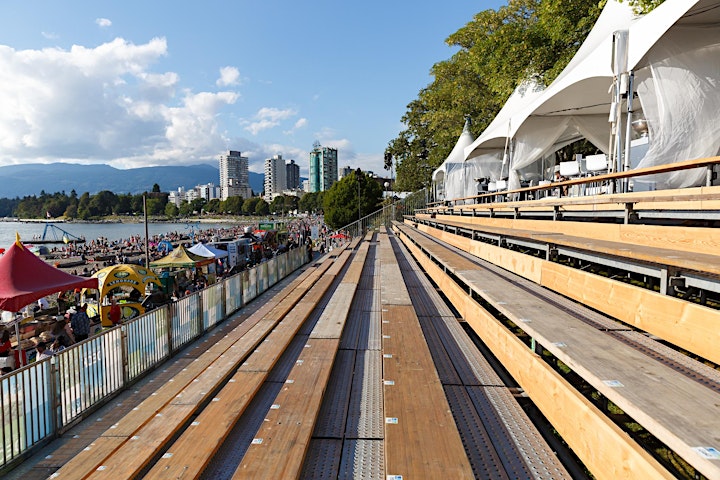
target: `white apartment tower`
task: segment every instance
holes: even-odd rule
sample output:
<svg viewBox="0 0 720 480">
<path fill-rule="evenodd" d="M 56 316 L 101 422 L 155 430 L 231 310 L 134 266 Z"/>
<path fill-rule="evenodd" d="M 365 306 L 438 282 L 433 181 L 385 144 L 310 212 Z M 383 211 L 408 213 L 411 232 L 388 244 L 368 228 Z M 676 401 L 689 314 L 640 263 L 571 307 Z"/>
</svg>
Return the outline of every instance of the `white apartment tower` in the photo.
<svg viewBox="0 0 720 480">
<path fill-rule="evenodd" d="M 271 202 L 276 196 L 280 195 L 287 189 L 286 168 L 285 162 L 280 154 L 279 154 L 265 160 L 264 177 L 264 187 L 265 193 L 264 198 L 267 202 Z"/>
<path fill-rule="evenodd" d="M 235 196 L 239 196 L 245 199 L 252 197 L 252 190 L 249 185 L 248 163 L 248 157 L 241 156 L 241 152 L 229 150 L 227 153 L 220 156 L 219 166 L 220 174 L 220 184 L 221 200 L 227 200 L 228 197 Z"/>
</svg>

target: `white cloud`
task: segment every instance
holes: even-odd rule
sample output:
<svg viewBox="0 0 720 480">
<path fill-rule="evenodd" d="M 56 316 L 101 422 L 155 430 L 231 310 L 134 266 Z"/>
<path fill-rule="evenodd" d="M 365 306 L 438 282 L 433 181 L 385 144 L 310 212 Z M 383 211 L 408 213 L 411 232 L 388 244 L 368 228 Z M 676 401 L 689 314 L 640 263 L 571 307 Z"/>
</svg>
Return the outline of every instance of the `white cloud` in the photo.
<svg viewBox="0 0 720 480">
<path fill-rule="evenodd" d="M 112 24 L 111 20 L 110 20 L 106 18 L 98 18 L 94 21 L 99 27 L 104 28 L 110 27 Z"/>
<path fill-rule="evenodd" d="M 44 32 L 44 31 L 40 33 L 43 37 L 49 40 L 55 40 L 59 38 L 60 37 L 56 34 L 51 32 Z"/>
<path fill-rule="evenodd" d="M 240 84 L 240 74 L 238 69 L 230 66 L 220 68 L 220 76 L 216 82 L 217 86 L 232 86 Z"/>
<path fill-rule="evenodd" d="M 153 67 L 168 52 L 166 39 L 159 38 L 137 45 L 119 38 L 93 48 L 74 45 L 71 49 L 16 50 L 0 44 L 0 133 L 0 163 L 71 161 L 89 163 L 108 163 L 121 168 L 165 164 L 189 164 L 215 160 L 218 153 L 225 149 L 228 141 L 226 133 L 219 123 L 224 108 L 236 102 L 239 94 L 232 92 L 206 92 L 178 91 L 180 79 L 176 72 L 154 72 Z"/>
<path fill-rule="evenodd" d="M 296 131 L 305 127 L 309 124 L 307 118 L 299 118 L 295 123 L 291 130 L 283 131 L 283 134 L 287 135 L 291 135 L 295 133 Z"/>
<path fill-rule="evenodd" d="M 296 115 L 296 111 L 292 109 L 287 109 L 283 110 L 271 107 L 264 107 L 259 110 L 255 116 L 256 121 L 250 123 L 250 124 L 244 128 L 253 135 L 257 135 L 261 131 L 269 129 L 279 125 L 281 121 Z"/>
</svg>

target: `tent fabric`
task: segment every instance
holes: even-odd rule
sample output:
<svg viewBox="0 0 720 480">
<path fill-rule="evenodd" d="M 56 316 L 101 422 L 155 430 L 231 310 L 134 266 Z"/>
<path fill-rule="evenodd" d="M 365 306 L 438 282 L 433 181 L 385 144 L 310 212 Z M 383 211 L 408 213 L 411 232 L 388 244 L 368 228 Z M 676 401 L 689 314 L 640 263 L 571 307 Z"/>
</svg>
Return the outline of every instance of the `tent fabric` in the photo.
<svg viewBox="0 0 720 480">
<path fill-rule="evenodd" d="M 472 178 L 467 176 L 464 167 L 464 149 L 473 142 L 473 137 L 470 131 L 470 120 L 468 116 L 465 122 L 462 132 L 451 152 L 443 163 L 433 174 L 433 181 L 435 185 L 436 194 L 436 198 L 455 198 L 463 196 L 466 190 L 466 183 L 472 182 Z"/>
<path fill-rule="evenodd" d="M 204 257 L 216 258 L 217 259 L 221 258 L 228 257 L 228 252 L 223 250 L 217 249 L 209 245 L 199 243 L 193 246 L 187 251 Z"/>
<path fill-rule="evenodd" d="M 144 294 L 148 284 L 153 283 L 162 288 L 162 284 L 154 272 L 150 271 L 139 265 L 125 264 L 119 264 L 103 268 L 94 274 L 92 278 L 96 278 L 98 282 L 97 288 L 100 292 L 100 297 L 106 296 L 109 291 L 121 286 L 133 288 Z"/>
<path fill-rule="evenodd" d="M 661 165 L 677 161 L 715 156 L 719 153 L 720 139 L 720 124 L 717 120 L 717 113 L 720 109 L 720 97 L 717 93 L 720 86 L 720 29 L 690 29 L 685 26 L 672 29 L 673 35 L 663 38 L 647 55 L 648 67 L 637 72 L 637 91 L 649 129 L 649 149 L 636 167 L 640 168 Z M 704 185 L 706 169 L 694 169 L 640 178 L 645 182 L 653 182 L 656 189 L 679 188 Z"/>
<path fill-rule="evenodd" d="M 181 245 L 170 253 L 170 254 L 156 261 L 150 263 L 151 268 L 172 268 L 197 267 L 210 264 L 214 261 L 212 258 L 204 257 L 187 251 L 185 247 Z"/>
<path fill-rule="evenodd" d="M 43 297 L 66 290 L 77 288 L 90 288 L 97 289 L 99 281 L 95 278 L 88 278 L 68 274 L 46 263 L 30 251 L 18 241 L 10 247 L 0 259 L 0 309 L 5 311 L 16 312 Z"/>
<path fill-rule="evenodd" d="M 613 32 L 621 30 L 628 30 L 628 70 L 634 70 L 642 112 L 650 125 L 650 148 L 639 166 L 657 165 L 717 154 L 720 143 L 720 128 L 710 112 L 717 112 L 719 99 L 715 94 L 720 78 L 718 74 L 718 17 L 717 0 L 667 0 L 648 14 L 636 18 L 628 4 L 610 0 L 606 5 L 592 30 L 572 60 L 549 87 L 530 96 L 515 92 L 492 123 L 464 153 L 468 162 L 485 152 L 499 151 L 510 137 L 513 149 L 509 167 L 509 188 L 516 188 L 528 171 L 539 172 L 546 169 L 534 165 L 574 139 L 586 138 L 601 151 L 607 153 L 611 127 L 608 118 L 612 98 L 609 89 L 615 80 L 612 68 Z M 660 188 L 677 188 L 701 182 L 702 171 L 686 171 L 666 175 L 657 181 Z"/>
</svg>

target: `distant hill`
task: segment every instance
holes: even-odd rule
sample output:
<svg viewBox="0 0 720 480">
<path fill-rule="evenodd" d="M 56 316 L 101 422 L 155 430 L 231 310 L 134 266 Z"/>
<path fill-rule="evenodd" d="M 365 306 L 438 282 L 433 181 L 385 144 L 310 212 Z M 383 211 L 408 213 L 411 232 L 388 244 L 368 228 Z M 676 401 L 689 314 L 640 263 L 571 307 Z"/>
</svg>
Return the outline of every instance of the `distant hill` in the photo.
<svg viewBox="0 0 720 480">
<path fill-rule="evenodd" d="M 199 184 L 219 184 L 219 169 L 210 165 L 147 167 L 123 170 L 106 165 L 83 165 L 59 163 L 37 164 L 13 165 L 0 167 L 0 198 L 14 198 L 40 194 L 42 190 L 47 193 L 64 192 L 68 195 L 73 189 L 80 195 L 85 192 L 93 194 L 107 189 L 117 194 L 124 193 L 136 194 L 151 190 L 156 182 L 164 192 L 175 190 L 179 187 L 191 188 Z M 256 195 L 263 190 L 264 174 L 249 172 L 249 183 Z"/>
</svg>

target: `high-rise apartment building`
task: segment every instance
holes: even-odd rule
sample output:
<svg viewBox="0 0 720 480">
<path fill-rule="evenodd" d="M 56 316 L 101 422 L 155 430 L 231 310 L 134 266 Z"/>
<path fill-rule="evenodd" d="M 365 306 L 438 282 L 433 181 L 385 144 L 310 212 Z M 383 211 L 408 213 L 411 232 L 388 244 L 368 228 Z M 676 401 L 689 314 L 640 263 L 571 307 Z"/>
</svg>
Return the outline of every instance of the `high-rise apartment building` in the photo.
<svg viewBox="0 0 720 480">
<path fill-rule="evenodd" d="M 235 196 L 239 196 L 245 199 L 252 197 L 252 190 L 249 185 L 248 158 L 241 155 L 241 152 L 229 150 L 227 154 L 221 155 L 219 163 L 221 200 L 227 200 L 228 197 Z"/>
<path fill-rule="evenodd" d="M 286 169 L 287 189 L 291 190 L 295 190 L 301 188 L 300 175 L 300 167 L 295 162 L 292 158 L 286 165 Z"/>
<path fill-rule="evenodd" d="M 264 177 L 264 188 L 265 192 L 264 199 L 270 203 L 276 196 L 281 195 L 283 191 L 287 188 L 286 171 L 286 166 L 285 162 L 280 154 L 279 154 L 265 160 Z"/>
<path fill-rule="evenodd" d="M 328 147 L 323 147 L 316 141 L 310 154 L 310 163 L 309 176 L 310 192 L 316 192 L 328 190 L 338 179 L 338 162 L 337 149 Z"/>
</svg>

